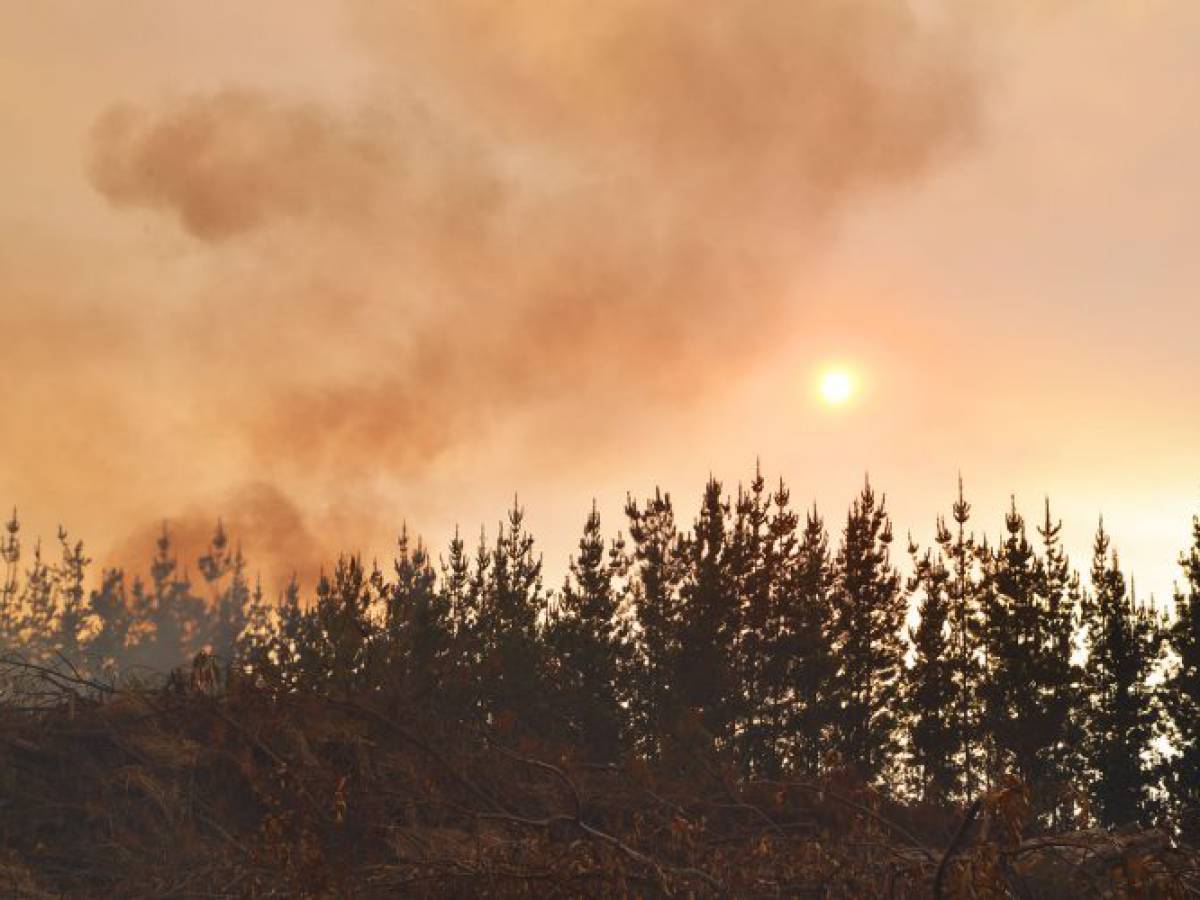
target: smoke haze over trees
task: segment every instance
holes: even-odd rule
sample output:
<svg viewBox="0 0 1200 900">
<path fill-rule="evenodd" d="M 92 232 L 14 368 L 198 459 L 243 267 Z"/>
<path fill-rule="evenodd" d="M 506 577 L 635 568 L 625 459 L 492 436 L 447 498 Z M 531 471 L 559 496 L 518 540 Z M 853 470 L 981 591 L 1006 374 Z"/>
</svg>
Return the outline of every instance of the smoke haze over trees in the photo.
<svg viewBox="0 0 1200 900">
<path fill-rule="evenodd" d="M 546 585 L 541 555 L 515 504 L 497 532 L 435 551 L 404 530 L 388 567 L 346 555 L 313 586 L 292 583 L 278 600 L 266 599 L 236 541 L 220 523 L 194 567 L 177 558 L 168 527 L 153 540 L 147 575 L 106 569 L 92 585 L 84 546 L 61 533 L 55 552 L 25 544 L 17 516 L 6 525 L 1 617 L 6 652 L 49 667 L 67 659 L 75 669 L 114 683 L 161 678 L 174 667 L 214 655 L 227 678 L 249 678 L 276 691 L 343 697 L 385 686 L 437 717 L 562 745 L 597 765 L 639 759 L 655 765 L 687 765 L 680 748 L 702 746 L 744 779 L 847 772 L 896 799 L 952 809 L 1013 778 L 1027 786 L 1039 826 L 1050 831 L 1093 821 L 1107 826 L 1171 824 L 1186 841 L 1196 839 L 1195 705 L 1198 529 L 1182 559 L 1181 577 L 1171 610 L 1139 599 L 1102 523 L 1097 530 L 1089 578 L 1082 579 L 1059 545 L 1060 527 L 1048 502 L 1032 530 L 1013 502 L 996 537 L 984 530 L 961 488 L 929 544 L 898 540 L 882 494 L 866 483 L 843 520 L 830 527 L 816 509 L 794 510 L 788 488 L 759 473 L 732 492 L 710 479 L 691 524 L 667 493 L 628 501 L 625 528 L 608 532 L 593 508 L 562 586 Z M 904 551 L 914 561 L 903 576 L 896 553 Z"/>
</svg>

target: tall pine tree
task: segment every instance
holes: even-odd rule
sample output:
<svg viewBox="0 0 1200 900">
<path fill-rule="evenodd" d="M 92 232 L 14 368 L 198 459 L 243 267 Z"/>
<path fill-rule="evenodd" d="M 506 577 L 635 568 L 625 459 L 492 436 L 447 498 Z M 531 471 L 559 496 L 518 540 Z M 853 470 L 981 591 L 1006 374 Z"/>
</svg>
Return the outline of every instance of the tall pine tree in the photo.
<svg viewBox="0 0 1200 900">
<path fill-rule="evenodd" d="M 735 649 L 740 629 L 740 603 L 732 576 L 729 556 L 731 548 L 728 531 L 729 504 L 722 496 L 720 483 L 710 478 L 706 486 L 700 514 L 684 545 L 687 575 L 683 583 L 681 615 L 677 620 L 678 636 L 675 642 L 678 650 L 675 684 L 682 706 L 723 749 L 731 746 L 738 703 L 739 686 L 735 666 Z"/>
<path fill-rule="evenodd" d="M 1102 823 L 1111 826 L 1146 823 L 1151 802 L 1152 768 L 1146 758 L 1156 722 L 1153 700 L 1147 680 L 1157 657 L 1155 621 L 1148 609 L 1136 605 L 1130 593 L 1116 553 L 1102 522 L 1095 537 L 1090 589 L 1083 604 L 1083 620 L 1087 633 L 1088 655 L 1085 672 L 1087 699 L 1084 720 L 1084 749 L 1095 812 Z"/>
<path fill-rule="evenodd" d="M 553 676 L 552 681 L 558 707 L 556 720 L 566 726 L 564 736 L 592 761 L 611 762 L 620 759 L 623 743 L 623 713 L 620 703 L 620 683 L 628 645 L 627 624 L 621 619 L 622 594 L 617 580 L 623 578 L 627 567 L 623 540 L 619 537 L 608 546 L 602 534 L 599 514 L 594 502 L 578 546 L 578 553 L 571 558 L 570 571 L 552 609 L 547 634 Z"/>
<path fill-rule="evenodd" d="M 779 645 L 778 583 L 781 575 L 777 538 L 770 526 L 772 500 L 760 467 L 756 466 L 755 475 L 748 488 L 739 485 L 727 556 L 731 586 L 740 614 L 733 641 L 735 693 L 732 698 L 732 709 L 735 755 L 743 773 L 778 772 L 781 731 L 776 699 L 777 689 L 783 682 Z"/>
<path fill-rule="evenodd" d="M 502 524 L 491 554 L 491 563 L 479 613 L 478 627 L 482 650 L 482 679 L 480 684 L 485 712 L 495 720 L 500 717 L 536 733 L 545 733 L 549 708 L 545 648 L 539 629 L 539 619 L 543 610 L 542 560 L 534 551 L 534 540 L 525 527 L 523 509 L 514 501 L 506 526 Z"/>
<path fill-rule="evenodd" d="M 1037 529 L 1041 540 L 1041 552 L 1038 558 L 1036 592 L 1039 626 L 1033 678 L 1039 695 L 1039 717 L 1029 725 L 1036 747 L 1036 764 L 1031 779 L 1050 825 L 1060 829 L 1074 819 L 1076 810 L 1074 795 L 1082 772 L 1080 751 L 1083 708 L 1082 670 L 1076 660 L 1076 637 L 1078 630 L 1081 589 L 1078 575 L 1073 572 L 1061 542 L 1061 521 L 1053 520 L 1048 498 L 1045 503 L 1043 522 Z"/>
<path fill-rule="evenodd" d="M 834 602 L 837 580 L 824 522 L 815 507 L 806 514 L 804 529 L 797 541 L 795 534 L 798 524 L 797 516 L 788 509 L 788 494 L 781 482 L 775 498 L 776 512 L 770 525 L 776 549 L 784 567 L 777 589 L 780 639 L 771 656 L 781 671 L 782 685 L 772 692 L 771 706 L 784 708 L 782 759 L 795 771 L 806 776 L 820 775 L 827 760 L 838 693 L 835 679 L 840 662 L 834 646 L 837 639 Z"/>
<path fill-rule="evenodd" d="M 393 690 L 398 690 L 407 701 L 424 704 L 433 702 L 444 703 L 449 699 L 443 690 L 449 680 L 453 636 L 449 598 L 437 589 L 436 573 L 423 543 L 419 539 L 412 545 L 405 525 L 400 534 L 394 566 L 395 581 L 384 591 L 384 639 L 380 644 L 379 662 L 384 666 L 384 676 Z"/>
<path fill-rule="evenodd" d="M 1182 836 L 1191 846 L 1200 846 L 1200 515 L 1193 518 L 1192 546 L 1180 559 L 1184 578 L 1174 595 L 1175 613 L 1167 634 L 1168 645 L 1174 660 L 1163 686 L 1164 704 L 1173 729 L 1172 740 L 1176 753 L 1169 761 L 1166 774 L 1173 815 Z"/>
<path fill-rule="evenodd" d="M 1038 600 L 1039 573 L 1035 550 L 1028 539 L 1025 524 L 1012 497 L 1005 521 L 1004 539 L 993 552 L 984 554 L 984 609 L 986 613 L 984 637 L 988 670 L 978 692 L 982 705 L 983 729 L 988 743 L 992 777 L 1010 772 L 1031 786 L 1041 781 L 1039 752 L 1044 741 L 1042 724 L 1043 700 L 1040 682 L 1044 622 Z"/>
<path fill-rule="evenodd" d="M 907 604 L 901 580 L 890 559 L 892 533 L 883 498 L 877 498 L 868 482 L 849 511 L 836 561 L 837 582 L 834 594 L 836 647 L 840 658 L 836 687 L 833 728 L 833 746 L 844 763 L 854 767 L 869 781 L 878 781 L 897 760 L 897 702 L 903 658 L 902 630 Z"/>
<path fill-rule="evenodd" d="M 951 626 L 952 599 L 948 587 L 951 575 L 942 557 L 929 550 L 922 554 L 910 538 L 909 551 L 913 558 L 913 574 L 907 587 L 917 595 L 918 623 L 908 631 L 912 647 L 912 663 L 904 674 L 904 707 L 907 711 L 913 787 L 926 802 L 944 803 L 961 795 L 963 744 L 958 711 Z"/>
<path fill-rule="evenodd" d="M 645 756 L 656 757 L 661 752 L 663 738 L 674 730 L 680 711 L 680 703 L 675 686 L 675 674 L 679 652 L 680 586 L 684 573 L 684 559 L 670 495 L 656 489 L 655 495 L 641 507 L 630 497 L 625 506 L 632 549 L 630 577 L 631 600 L 637 623 L 634 654 L 625 682 L 629 690 L 636 748 Z"/>
</svg>

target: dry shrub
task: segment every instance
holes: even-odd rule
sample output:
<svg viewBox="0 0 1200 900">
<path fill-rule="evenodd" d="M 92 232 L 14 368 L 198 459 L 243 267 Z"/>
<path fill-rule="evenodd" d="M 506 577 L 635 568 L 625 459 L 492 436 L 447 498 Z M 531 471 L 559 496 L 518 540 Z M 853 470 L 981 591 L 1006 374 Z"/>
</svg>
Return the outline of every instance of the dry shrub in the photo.
<svg viewBox="0 0 1200 900">
<path fill-rule="evenodd" d="M 1197 857 L 1157 831 L 1116 835 L 1098 831 L 1025 838 L 1029 799 L 1021 784 L 1004 783 L 962 815 L 910 809 L 841 773 L 821 780 L 739 780 L 719 758 L 688 748 L 676 749 L 689 765 L 588 765 L 565 748 L 528 741 L 510 747 L 487 729 L 442 721 L 372 693 L 331 699 L 241 687 L 216 698 L 181 689 L 125 691 L 80 688 L 58 704 L 0 706 L 0 836 L 0 887 L 12 897 L 473 897 L 683 896 L 792 897 L 1192 897 L 1200 895 Z"/>
</svg>

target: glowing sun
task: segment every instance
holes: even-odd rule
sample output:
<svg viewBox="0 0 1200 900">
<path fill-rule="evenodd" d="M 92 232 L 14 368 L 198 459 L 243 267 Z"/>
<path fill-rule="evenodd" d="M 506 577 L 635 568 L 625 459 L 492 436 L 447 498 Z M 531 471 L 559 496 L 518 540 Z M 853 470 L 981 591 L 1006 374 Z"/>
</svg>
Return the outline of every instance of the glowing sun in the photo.
<svg viewBox="0 0 1200 900">
<path fill-rule="evenodd" d="M 839 406 L 845 404 L 852 396 L 854 392 L 854 380 L 847 370 L 838 368 L 825 371 L 821 376 L 820 383 L 820 394 L 824 403 L 830 406 Z"/>
</svg>

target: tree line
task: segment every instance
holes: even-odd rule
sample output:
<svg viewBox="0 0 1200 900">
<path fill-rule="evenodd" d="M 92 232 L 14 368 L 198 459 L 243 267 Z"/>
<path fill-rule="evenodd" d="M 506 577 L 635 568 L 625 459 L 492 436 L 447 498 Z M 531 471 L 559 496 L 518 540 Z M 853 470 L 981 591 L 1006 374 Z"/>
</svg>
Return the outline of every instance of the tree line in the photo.
<svg viewBox="0 0 1200 900">
<path fill-rule="evenodd" d="M 541 558 L 517 503 L 492 539 L 469 546 L 458 533 L 441 555 L 402 532 L 390 570 L 344 555 L 306 603 L 294 579 L 273 603 L 250 578 L 247 561 L 219 524 L 192 577 L 181 569 L 166 528 L 157 540 L 147 578 L 110 569 L 89 589 L 85 549 L 60 531 L 56 558 L 24 552 L 15 512 L 1 544 L 0 639 L 8 652 L 117 679 L 171 670 L 199 653 L 224 661 L 226 676 L 268 691 L 320 693 L 334 697 L 385 692 L 443 718 L 555 743 L 592 763 L 642 759 L 653 765 L 687 767 L 700 748 L 722 760 L 735 777 L 823 776 L 845 771 L 898 798 L 941 806 L 964 803 L 1012 777 L 1028 786 L 1043 828 L 1168 824 L 1189 841 L 1200 839 L 1200 515 L 1196 518 L 1170 615 L 1137 598 L 1102 522 L 1096 533 L 1086 582 L 1068 558 L 1048 502 L 1038 520 L 1028 523 L 1013 501 L 994 540 L 976 532 L 962 486 L 927 545 L 897 540 L 883 498 L 867 482 L 834 528 L 814 509 L 796 510 L 782 481 L 772 486 L 759 473 L 731 493 L 710 479 L 691 525 L 679 522 L 669 493 L 626 502 L 624 530 L 608 538 L 593 504 L 562 585 L 547 587 Z"/>
</svg>

